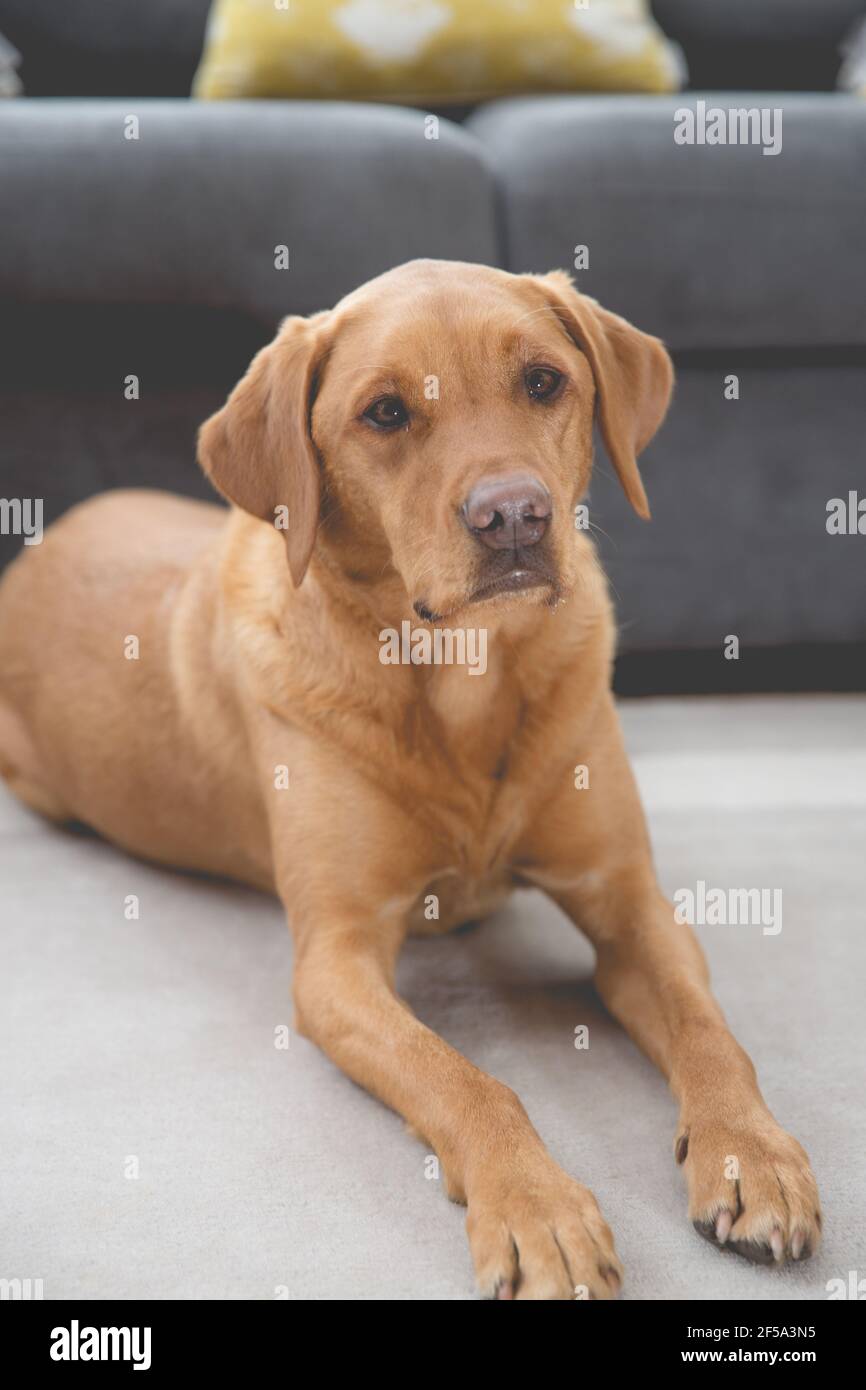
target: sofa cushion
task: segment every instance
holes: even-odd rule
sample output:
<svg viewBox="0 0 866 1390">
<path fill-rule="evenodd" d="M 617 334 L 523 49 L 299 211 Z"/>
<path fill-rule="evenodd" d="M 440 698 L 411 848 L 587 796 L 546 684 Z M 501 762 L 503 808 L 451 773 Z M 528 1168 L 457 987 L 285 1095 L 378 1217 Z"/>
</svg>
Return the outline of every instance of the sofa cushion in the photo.
<svg viewBox="0 0 866 1390">
<path fill-rule="evenodd" d="M 330 306 L 346 292 L 393 265 L 418 256 L 496 262 L 494 185 L 476 142 L 449 121 L 440 122 L 435 140 L 422 114 L 400 109 L 325 103 L 43 102 L 11 103 L 0 128 L 0 182 L 4 197 L 4 253 L 0 263 L 0 298 L 71 302 L 204 305 L 242 310 L 273 322 L 287 312 L 306 313 Z"/>
<path fill-rule="evenodd" d="M 866 0 L 652 0 L 653 12 L 666 34 L 682 46 L 687 59 L 692 87 L 757 88 L 784 90 L 832 90 L 840 64 L 840 45 L 851 24 L 866 13 Z"/>
<path fill-rule="evenodd" d="M 677 348 L 840 346 L 866 344 L 866 301 L 856 290 L 862 277 L 863 228 L 866 223 L 866 105 L 852 96 L 689 94 L 677 97 L 564 97 L 502 101 L 475 112 L 467 124 L 486 149 L 500 183 L 508 269 L 521 272 L 575 267 L 578 287 Z M 769 121 L 765 133 L 782 137 L 779 153 L 766 155 L 762 144 L 677 143 L 674 133 L 689 134 L 682 111 L 689 111 L 695 138 L 706 135 L 715 108 L 727 110 L 765 108 Z"/>
<path fill-rule="evenodd" d="M 71 0 L 0 0 L 0 30 L 23 55 L 22 78 L 27 95 L 176 96 L 187 95 L 201 50 L 210 0 Z"/>
<path fill-rule="evenodd" d="M 842 91 L 857 93 L 862 96 L 866 94 L 866 17 L 857 22 L 846 37 L 842 47 L 843 60 L 838 77 L 837 86 Z"/>
<path fill-rule="evenodd" d="M 718 653 L 717 689 L 728 689 L 724 645 L 728 634 L 740 638 L 742 679 L 749 682 L 749 650 L 792 644 L 851 643 L 853 652 L 866 641 L 866 587 L 863 582 L 863 537 L 852 528 L 849 492 L 862 487 L 863 389 L 866 355 L 862 350 L 847 365 L 833 360 L 810 366 L 806 354 L 685 354 L 678 359 L 675 400 L 663 427 L 642 457 L 640 467 L 652 511 L 651 523 L 641 522 L 628 507 L 610 463 L 598 451 L 589 494 L 589 518 L 614 595 L 622 652 L 704 649 Z M 725 388 L 729 373 L 738 376 L 739 399 L 728 399 Z M 846 529 L 838 534 L 833 520 L 842 510 Z M 825 678 L 816 670 L 816 687 Z"/>
</svg>

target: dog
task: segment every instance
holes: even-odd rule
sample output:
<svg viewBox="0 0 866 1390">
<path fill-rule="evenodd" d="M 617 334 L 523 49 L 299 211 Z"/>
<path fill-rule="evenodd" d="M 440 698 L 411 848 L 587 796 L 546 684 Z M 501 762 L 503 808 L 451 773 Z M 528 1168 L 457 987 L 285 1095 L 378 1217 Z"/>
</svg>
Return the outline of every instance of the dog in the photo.
<svg viewBox="0 0 866 1390">
<path fill-rule="evenodd" d="M 351 1077 L 401 1116 L 438 1155 L 449 1196 L 466 1205 L 469 1243 L 481 1295 L 499 1299 L 616 1298 L 624 1273 L 594 1196 L 552 1160 L 514 1091 L 479 1070 L 422 1023 L 394 992 L 395 961 L 409 931 L 440 932 L 490 913 L 516 885 L 543 889 L 595 946 L 600 997 L 667 1078 L 680 1108 L 673 1149 L 686 1178 L 689 1217 L 703 1236 L 761 1263 L 806 1258 L 819 1244 L 821 1221 L 817 1189 L 804 1149 L 778 1126 L 760 1093 L 753 1064 L 725 1026 L 696 937 L 661 893 L 609 686 L 616 627 L 591 538 L 573 523 L 592 471 L 594 420 L 629 502 L 642 518 L 650 513 L 635 459 L 660 427 L 671 398 L 674 371 L 664 345 L 577 292 L 566 273 L 515 275 L 479 265 L 417 260 L 373 279 L 326 312 L 288 318 L 199 436 L 199 463 L 231 509 L 148 491 L 108 492 L 72 509 L 12 564 L 0 587 L 0 771 L 26 804 L 56 821 L 78 820 L 147 860 L 230 877 L 280 895 L 293 933 L 296 1026 Z M 485 670 L 412 656 L 414 634 L 485 632 Z M 383 633 L 409 633 L 408 660 L 382 660 Z M 575 790 L 575 765 L 589 768 L 590 786 Z"/>
</svg>

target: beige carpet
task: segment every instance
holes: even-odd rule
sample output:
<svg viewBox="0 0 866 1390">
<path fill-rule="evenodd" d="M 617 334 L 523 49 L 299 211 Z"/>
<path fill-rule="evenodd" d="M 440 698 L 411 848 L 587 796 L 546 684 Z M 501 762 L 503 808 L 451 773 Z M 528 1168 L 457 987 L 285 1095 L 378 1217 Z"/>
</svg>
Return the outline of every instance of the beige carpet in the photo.
<svg viewBox="0 0 866 1390">
<path fill-rule="evenodd" d="M 462 1214 L 425 1175 L 425 1153 L 396 1119 L 341 1076 L 304 1040 L 292 1034 L 287 1051 L 274 1048 L 275 1028 L 290 1024 L 291 947 L 277 904 L 250 892 L 160 871 L 126 858 L 103 843 L 50 829 L 0 790 L 0 1057 L 0 1278 L 43 1279 L 44 1297 L 201 1298 L 460 1299 L 474 1296 Z M 595 1190 L 617 1239 L 630 1299 L 825 1299 L 829 1280 L 866 1272 L 866 1046 L 866 699 L 847 697 L 635 702 L 622 708 L 627 737 L 648 806 L 661 879 L 668 892 L 697 885 L 781 888 L 783 929 L 773 936 L 754 926 L 699 927 L 731 1025 L 756 1062 L 769 1104 L 808 1149 L 822 1189 L 827 1240 L 818 1259 L 787 1271 L 756 1269 L 706 1246 L 687 1223 L 682 1178 L 670 1158 L 675 1109 L 662 1081 L 602 1010 L 590 985 L 591 951 L 539 894 L 520 894 L 498 918 L 451 937 L 408 945 L 399 986 L 420 1015 L 475 1061 L 515 1087 L 558 1161 Z M 574 1028 L 590 1023 L 592 1049 L 574 1050 Z M 141 901 L 140 921 L 126 921 L 123 900 L 134 892 Z"/>
</svg>

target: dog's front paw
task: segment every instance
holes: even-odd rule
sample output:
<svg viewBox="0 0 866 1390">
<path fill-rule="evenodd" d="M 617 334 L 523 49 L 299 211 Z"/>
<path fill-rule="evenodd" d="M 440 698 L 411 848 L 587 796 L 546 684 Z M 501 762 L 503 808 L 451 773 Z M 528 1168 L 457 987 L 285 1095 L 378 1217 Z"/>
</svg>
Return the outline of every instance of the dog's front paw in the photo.
<svg viewBox="0 0 866 1390">
<path fill-rule="evenodd" d="M 683 1166 L 689 1189 L 689 1215 L 697 1231 L 712 1243 L 735 1252 L 755 1263 L 771 1264 L 808 1258 L 817 1248 L 821 1234 L 820 1204 L 816 1182 L 803 1147 L 776 1124 L 769 1112 L 762 1111 L 731 1124 L 716 1119 L 682 1123 L 675 1144 L 675 1158 Z"/>
<path fill-rule="evenodd" d="M 486 1298 L 528 1300 L 611 1299 L 617 1297 L 623 1276 L 611 1234 L 590 1191 L 569 1177 L 546 1155 L 527 1163 L 516 1162 L 486 1173 L 473 1184 L 468 1196 L 467 1228 L 479 1289 Z"/>
</svg>

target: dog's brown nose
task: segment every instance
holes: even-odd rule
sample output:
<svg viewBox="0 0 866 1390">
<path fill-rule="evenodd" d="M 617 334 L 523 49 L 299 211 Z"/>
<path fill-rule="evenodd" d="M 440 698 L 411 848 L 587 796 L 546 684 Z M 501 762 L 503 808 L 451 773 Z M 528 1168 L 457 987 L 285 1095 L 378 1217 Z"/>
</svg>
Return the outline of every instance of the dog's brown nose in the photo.
<svg viewBox="0 0 866 1390">
<path fill-rule="evenodd" d="M 473 488 L 463 505 L 463 517 L 468 529 L 486 545 L 494 549 L 533 545 L 542 539 L 552 512 L 552 501 L 547 488 L 538 480 L 528 475 L 513 475 L 505 478 L 484 480 Z"/>
</svg>

